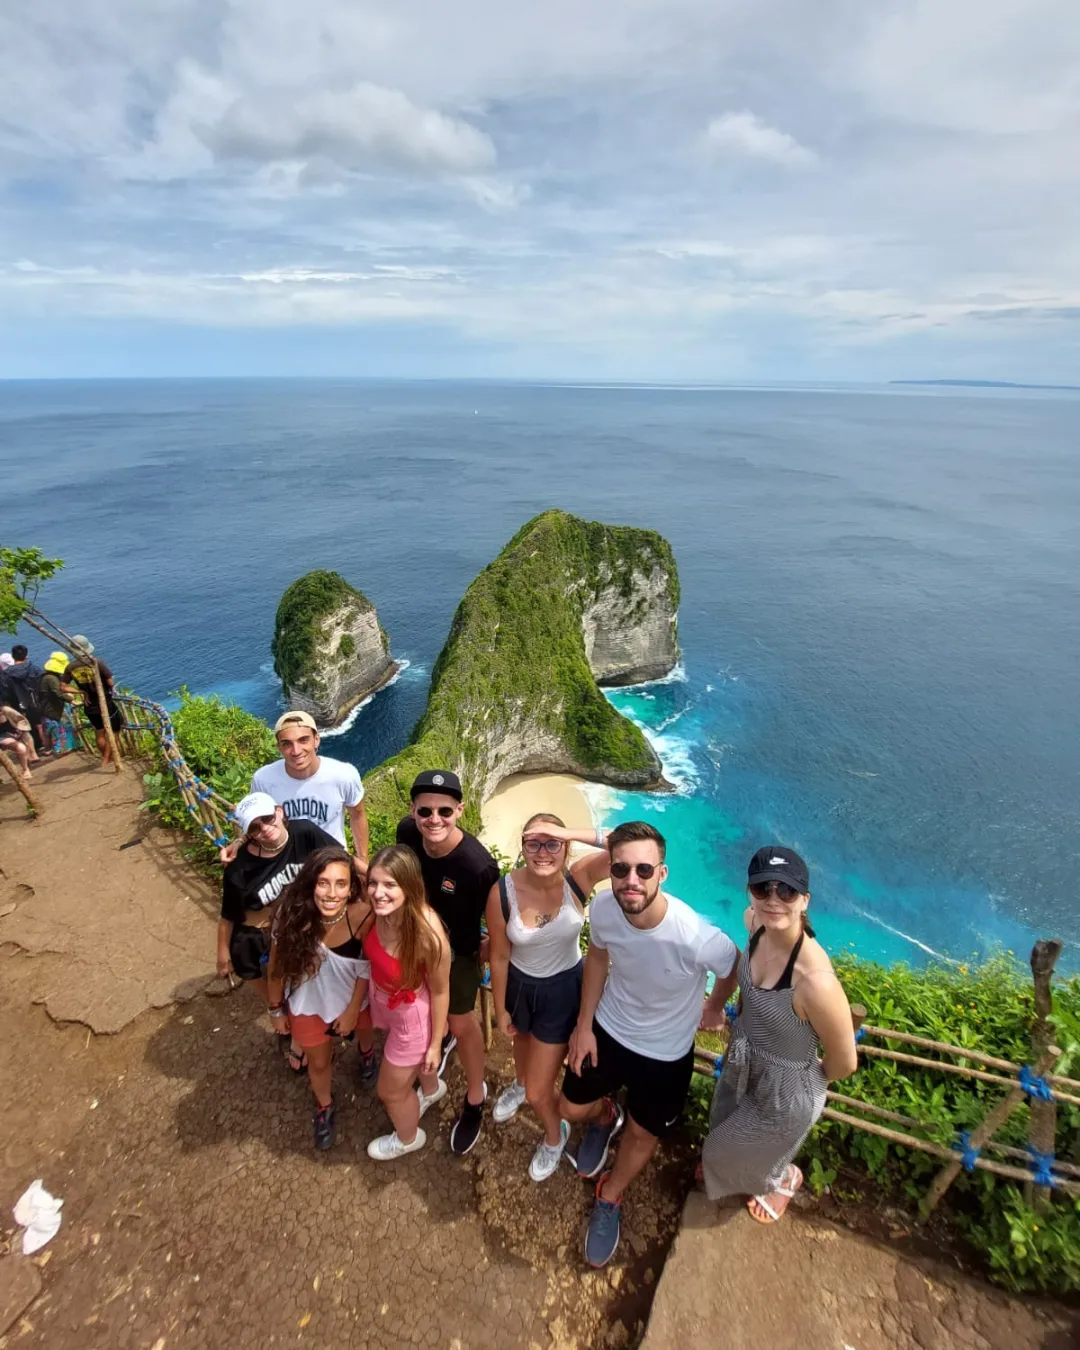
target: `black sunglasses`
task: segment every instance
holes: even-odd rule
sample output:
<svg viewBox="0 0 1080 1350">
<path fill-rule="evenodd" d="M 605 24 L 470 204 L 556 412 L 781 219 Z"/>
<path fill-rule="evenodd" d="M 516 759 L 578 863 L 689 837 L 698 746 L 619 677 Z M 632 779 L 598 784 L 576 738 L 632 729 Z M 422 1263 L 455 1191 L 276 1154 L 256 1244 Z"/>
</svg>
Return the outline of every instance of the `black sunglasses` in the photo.
<svg viewBox="0 0 1080 1350">
<path fill-rule="evenodd" d="M 441 806 L 437 808 L 433 808 L 429 806 L 421 806 L 416 808 L 416 813 L 419 818 L 427 819 L 436 814 L 443 819 L 448 819 L 452 817 L 456 808 L 448 806 Z"/>
<path fill-rule="evenodd" d="M 751 884 L 749 889 L 754 898 L 762 901 L 774 895 L 784 903 L 790 903 L 796 899 L 800 893 L 798 889 L 783 881 L 765 881 Z"/>
<path fill-rule="evenodd" d="M 645 863 L 633 864 L 622 862 L 612 862 L 609 868 L 610 876 L 616 879 L 626 879 L 633 871 L 643 880 L 649 880 L 657 869 L 657 865 Z"/>
</svg>

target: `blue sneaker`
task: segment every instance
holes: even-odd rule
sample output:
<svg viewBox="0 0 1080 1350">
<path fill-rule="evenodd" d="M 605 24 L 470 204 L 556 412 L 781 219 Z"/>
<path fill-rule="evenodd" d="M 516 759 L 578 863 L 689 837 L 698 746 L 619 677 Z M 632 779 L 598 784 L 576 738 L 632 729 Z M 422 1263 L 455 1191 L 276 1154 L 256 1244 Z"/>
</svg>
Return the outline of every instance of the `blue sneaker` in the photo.
<svg viewBox="0 0 1080 1350">
<path fill-rule="evenodd" d="M 611 1117 L 604 1124 L 589 1124 L 581 1140 L 576 1159 L 577 1171 L 580 1176 L 591 1179 L 597 1176 L 604 1168 L 613 1139 L 623 1126 L 625 1117 L 622 1107 L 615 1101 L 607 1099 Z"/>
<path fill-rule="evenodd" d="M 620 1237 L 620 1216 L 622 1199 L 610 1203 L 601 1197 L 601 1189 L 610 1173 L 604 1173 L 597 1184 L 595 1204 L 588 1224 L 585 1243 L 585 1258 L 590 1267 L 601 1268 L 608 1263 L 617 1249 Z"/>
</svg>

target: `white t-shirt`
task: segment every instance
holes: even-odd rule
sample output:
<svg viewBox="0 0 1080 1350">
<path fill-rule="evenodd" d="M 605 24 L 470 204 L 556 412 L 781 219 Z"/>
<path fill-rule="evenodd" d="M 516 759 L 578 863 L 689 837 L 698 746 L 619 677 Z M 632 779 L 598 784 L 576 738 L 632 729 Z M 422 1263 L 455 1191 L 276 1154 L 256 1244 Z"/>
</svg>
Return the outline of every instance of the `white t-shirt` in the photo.
<svg viewBox="0 0 1080 1350">
<path fill-rule="evenodd" d="M 252 778 L 251 791 L 264 791 L 283 807 L 286 818 L 311 820 L 345 846 L 344 810 L 357 805 L 364 797 L 364 788 L 358 771 L 354 766 L 332 758 L 320 756 L 319 768 L 313 776 L 302 779 L 294 778 L 287 774 L 285 760 L 280 760 L 258 769 Z"/>
<path fill-rule="evenodd" d="M 590 942 L 609 953 L 609 975 L 596 1012 L 596 1021 L 616 1040 L 633 1051 L 657 1060 L 673 1061 L 681 1058 L 691 1049 L 701 1016 L 708 971 L 723 979 L 732 972 L 738 950 L 729 937 L 681 901 L 665 892 L 668 908 L 663 920 L 653 929 L 638 929 L 627 919 L 610 888 L 595 896 L 589 908 Z"/>
</svg>

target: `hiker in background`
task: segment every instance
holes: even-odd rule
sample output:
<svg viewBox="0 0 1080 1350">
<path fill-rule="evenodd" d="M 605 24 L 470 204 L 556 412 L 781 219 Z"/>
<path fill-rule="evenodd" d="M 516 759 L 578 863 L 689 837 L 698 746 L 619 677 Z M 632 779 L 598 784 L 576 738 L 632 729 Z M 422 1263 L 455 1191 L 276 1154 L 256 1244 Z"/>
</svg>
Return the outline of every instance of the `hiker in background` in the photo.
<svg viewBox="0 0 1080 1350">
<path fill-rule="evenodd" d="M 310 820 L 287 821 L 282 808 L 265 793 L 249 793 L 235 807 L 234 816 L 245 836 L 236 858 L 224 869 L 221 912 L 217 937 L 217 974 L 226 979 L 231 972 L 252 985 L 264 1004 L 268 1006 L 267 971 L 271 926 L 281 892 L 297 876 L 307 858 L 318 849 L 337 845 L 334 839 Z M 362 1012 L 355 1031 L 359 1047 L 358 1075 L 361 1086 L 372 1086 L 379 1071 L 369 1016 Z M 302 1047 L 293 1042 L 288 1049 L 288 1065 L 296 1074 L 304 1071 L 308 1064 Z"/>
<path fill-rule="evenodd" d="M 10 655 L 12 659 L 3 671 L 4 697 L 0 701 L 22 713 L 28 722 L 32 739 L 31 763 L 37 759 L 39 750 L 45 747 L 40 725 L 41 719 L 39 689 L 43 671 L 29 659 L 28 649 L 23 645 L 17 644 L 12 647 Z"/>
<path fill-rule="evenodd" d="M 740 1005 L 710 1113 L 710 1131 L 703 1146 L 702 1169 L 706 1192 L 712 1200 L 733 1194 L 747 1194 L 750 1216 L 764 1224 L 781 1219 L 804 1177 L 792 1160 L 825 1106 L 827 1083 L 850 1076 L 858 1065 L 849 1003 L 824 950 L 816 940 L 807 918 L 810 895 L 808 869 L 797 853 L 779 845 L 756 851 L 747 870 L 750 905 L 744 916 L 750 939 L 739 963 Z M 711 1030 L 721 1022 L 703 1021 Z"/>
<path fill-rule="evenodd" d="M 30 766 L 33 747 L 28 721 L 22 713 L 9 705 L 0 704 L 0 749 L 10 755 L 14 755 L 22 770 L 22 778 L 28 783 L 31 779 Z"/>
<path fill-rule="evenodd" d="M 123 714 L 113 699 L 114 677 L 110 667 L 98 658 L 97 663 L 105 696 L 105 709 L 101 707 L 94 674 L 94 661 L 88 659 L 94 655 L 95 647 L 84 634 L 72 637 L 72 644 L 77 654 L 72 657 L 62 677 L 62 684 L 81 695 L 85 714 L 94 732 L 103 768 L 112 764 L 112 754 L 108 736 L 104 729 L 106 716 L 114 735 L 119 734 L 124 724 Z"/>
<path fill-rule="evenodd" d="M 541 1121 L 543 1136 L 528 1167 L 531 1180 L 541 1183 L 556 1171 L 569 1135 L 569 1126 L 558 1114 L 556 1085 L 580 1005 L 583 960 L 580 945 L 585 906 L 593 889 L 608 876 L 610 858 L 601 832 L 568 830 L 558 816 L 540 812 L 529 819 L 522 832 L 524 866 L 502 877 L 490 892 L 486 910 L 490 949 L 491 984 L 499 1030 L 513 1041 L 515 1080 L 499 1094 L 491 1115 L 499 1125 L 511 1119 L 526 1100 Z M 571 865 L 568 847 L 573 841 L 596 846 Z"/>
<path fill-rule="evenodd" d="M 377 1090 L 394 1127 L 393 1132 L 370 1141 L 366 1152 L 375 1161 L 390 1161 L 424 1147 L 427 1137 L 419 1122 L 427 1110 L 446 1095 L 446 1083 L 438 1076 L 449 1002 L 450 946 L 441 922 L 427 903 L 423 876 L 415 853 L 404 845 L 395 845 L 380 850 L 371 861 L 366 882 L 367 898 L 375 918 L 365 929 L 363 948 L 370 967 L 369 999 L 374 1024 L 387 1031 Z"/>
<path fill-rule="evenodd" d="M 306 1052 L 309 1083 L 316 1100 L 313 1122 L 315 1148 L 330 1149 L 335 1136 L 335 1110 L 332 1094 L 333 1038 L 351 1034 L 366 1003 L 370 968 L 362 952 L 361 927 L 372 911 L 363 898 L 363 884 L 347 851 L 336 844 L 311 853 L 297 876 L 282 893 L 273 925 L 268 970 L 269 1011 L 279 1035 L 289 1035 Z"/>
<path fill-rule="evenodd" d="M 310 820 L 334 838 L 342 847 L 346 847 L 345 816 L 347 811 L 354 839 L 356 866 L 361 877 L 366 869 L 369 846 L 369 828 L 363 799 L 364 789 L 359 773 L 353 765 L 319 754 L 320 738 L 316 723 L 308 712 L 288 711 L 275 722 L 274 733 L 282 758 L 257 770 L 252 778 L 251 791 L 266 793 L 282 806 L 287 820 Z M 234 840 L 220 851 L 221 862 L 225 865 L 235 857 L 241 842 Z"/>
<path fill-rule="evenodd" d="M 68 745 L 66 732 L 62 724 L 66 705 L 72 701 L 73 695 L 63 692 L 62 681 L 70 660 L 66 652 L 54 650 L 46 662 L 39 688 L 41 717 L 45 751 L 52 755 L 60 755 Z"/>
<path fill-rule="evenodd" d="M 499 869 L 490 853 L 474 836 L 461 829 L 459 823 L 463 808 L 463 794 L 459 778 L 450 770 L 421 771 L 411 786 L 412 813 L 398 823 L 396 841 L 412 849 L 419 860 L 428 902 L 445 927 L 451 949 L 448 1030 L 438 1072 L 441 1078 L 449 1055 L 455 1045 L 466 1076 L 466 1097 L 450 1132 L 450 1151 L 460 1156 L 469 1153 L 479 1139 L 488 1089 L 484 1078 L 485 1050 L 482 1029 L 475 1010 L 481 979 L 480 963 L 481 925 L 491 888 L 498 881 Z"/>
<path fill-rule="evenodd" d="M 638 821 L 621 824 L 608 835 L 611 887 L 597 895 L 590 908 L 590 942 L 585 962 L 580 1013 L 570 1041 L 559 1106 L 563 1118 L 586 1125 L 575 1159 L 580 1176 L 598 1179 L 585 1242 L 585 1260 L 594 1267 L 604 1267 L 618 1248 L 623 1191 L 650 1161 L 660 1140 L 681 1118 L 693 1073 L 694 1042 L 709 972 L 716 976 L 713 990 L 705 1004 L 705 1016 L 718 1016 L 735 985 L 738 950 L 728 937 L 682 901 L 662 890 L 667 874 L 664 837 L 649 823 Z M 611 1144 L 625 1123 L 627 1128 L 611 1170 L 605 1170 Z M 626 1087 L 626 1111 L 614 1095 Z"/>
</svg>

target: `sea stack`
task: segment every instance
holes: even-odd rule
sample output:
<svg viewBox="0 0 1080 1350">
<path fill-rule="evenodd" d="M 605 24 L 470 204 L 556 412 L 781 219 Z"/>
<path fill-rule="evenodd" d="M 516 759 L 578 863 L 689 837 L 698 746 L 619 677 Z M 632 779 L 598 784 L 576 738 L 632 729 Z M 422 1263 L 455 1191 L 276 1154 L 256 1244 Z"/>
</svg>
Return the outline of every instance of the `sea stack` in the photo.
<svg viewBox="0 0 1080 1350">
<path fill-rule="evenodd" d="M 319 726 L 331 728 L 341 723 L 354 706 L 389 680 L 398 669 L 390 653 L 388 636 L 379 622 L 375 607 L 364 594 L 333 571 L 317 570 L 305 574 L 287 588 L 278 605 L 272 649 L 275 671 L 281 680 L 289 707 L 310 712 Z"/>
<path fill-rule="evenodd" d="M 405 792 L 415 773 L 434 764 L 456 770 L 477 808 L 507 776 L 520 773 L 572 773 L 589 780 L 630 788 L 667 788 L 658 757 L 638 727 L 618 713 L 602 694 L 599 684 L 623 684 L 661 678 L 678 662 L 677 618 L 679 583 L 671 546 L 655 531 L 589 522 L 553 509 L 529 521 L 470 585 L 457 610 L 448 639 L 433 669 L 428 705 L 408 747 L 365 777 L 374 807 L 392 816 L 408 808 Z"/>
</svg>

